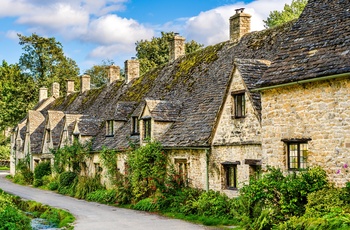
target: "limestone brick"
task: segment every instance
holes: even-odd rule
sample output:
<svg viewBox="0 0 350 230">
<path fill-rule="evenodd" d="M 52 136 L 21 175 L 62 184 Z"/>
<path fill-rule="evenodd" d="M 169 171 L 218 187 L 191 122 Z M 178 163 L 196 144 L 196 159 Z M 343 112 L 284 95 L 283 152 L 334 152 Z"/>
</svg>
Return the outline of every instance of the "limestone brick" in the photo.
<svg viewBox="0 0 350 230">
<path fill-rule="evenodd" d="M 267 158 L 262 164 L 274 166 L 287 170 L 287 154 L 286 147 L 282 139 L 303 138 L 308 138 L 312 139 L 308 143 L 308 165 L 313 167 L 317 165 L 323 167 L 328 173 L 330 179 L 338 186 L 343 186 L 350 178 L 350 174 L 344 170 L 343 166 L 350 163 L 350 150 L 346 144 L 350 142 L 349 122 L 350 112 L 350 81 L 346 78 L 327 81 L 322 81 L 293 86 L 267 90 L 262 93 L 262 142 L 263 154 Z"/>
</svg>

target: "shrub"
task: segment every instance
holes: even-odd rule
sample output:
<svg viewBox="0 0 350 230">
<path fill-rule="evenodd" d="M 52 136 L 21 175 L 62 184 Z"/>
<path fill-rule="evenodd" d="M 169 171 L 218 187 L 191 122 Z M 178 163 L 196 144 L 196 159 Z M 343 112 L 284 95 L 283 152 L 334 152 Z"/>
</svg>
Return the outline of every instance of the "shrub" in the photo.
<svg viewBox="0 0 350 230">
<path fill-rule="evenodd" d="M 106 204 L 112 204 L 116 203 L 117 197 L 117 191 L 113 189 L 111 190 L 100 189 L 93 192 L 89 193 L 86 197 L 88 201 L 93 201 Z"/>
<path fill-rule="evenodd" d="M 51 175 L 51 165 L 50 161 L 45 161 L 47 162 L 42 162 L 37 165 L 34 170 L 34 179 L 42 179 L 44 176 Z"/>
<path fill-rule="evenodd" d="M 41 179 L 34 179 L 33 184 L 34 187 L 39 187 L 43 185 L 43 180 Z"/>
<path fill-rule="evenodd" d="M 91 178 L 91 177 L 80 176 L 78 179 L 78 182 L 76 186 L 76 190 L 75 197 L 81 199 L 85 199 L 88 194 L 100 189 L 103 189 L 103 187 L 100 182 L 100 178 L 98 177 Z"/>
<path fill-rule="evenodd" d="M 197 211 L 198 216 L 199 215 L 217 217 L 223 218 L 227 216 L 229 213 L 228 197 L 225 195 L 211 190 L 207 192 L 204 192 L 199 196 L 197 201 L 193 202 L 193 204 L 192 204 Z"/>
<path fill-rule="evenodd" d="M 63 187 L 67 187 L 71 186 L 74 182 L 74 181 L 77 176 L 78 175 L 74 172 L 67 171 L 62 173 L 61 173 L 59 177 L 59 186 Z"/>
<path fill-rule="evenodd" d="M 153 211 L 157 209 L 157 204 L 153 202 L 154 201 L 150 198 L 146 198 L 146 199 L 141 200 L 134 205 L 133 208 L 137 210 L 146 211 Z"/>
<path fill-rule="evenodd" d="M 60 184 L 56 181 L 53 181 L 49 183 L 48 182 L 47 186 L 49 190 L 53 191 L 58 189 L 59 185 Z"/>
<path fill-rule="evenodd" d="M 31 220 L 24 214 L 19 210 L 14 207 L 10 206 L 7 206 L 3 208 L 3 209 L 0 213 L 0 224 L 1 222 L 0 230 L 30 230 L 32 229 L 30 224 Z"/>
</svg>

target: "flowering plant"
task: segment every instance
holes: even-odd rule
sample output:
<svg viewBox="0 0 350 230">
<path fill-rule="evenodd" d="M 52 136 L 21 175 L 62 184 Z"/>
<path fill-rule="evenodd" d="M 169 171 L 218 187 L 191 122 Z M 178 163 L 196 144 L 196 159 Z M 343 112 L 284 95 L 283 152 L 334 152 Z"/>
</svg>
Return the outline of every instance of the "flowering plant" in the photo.
<svg viewBox="0 0 350 230">
<path fill-rule="evenodd" d="M 337 170 L 336 174 L 340 174 L 343 169 L 347 174 L 348 170 L 348 166 L 349 167 L 347 163 L 345 163 L 342 167 L 342 168 Z"/>
</svg>

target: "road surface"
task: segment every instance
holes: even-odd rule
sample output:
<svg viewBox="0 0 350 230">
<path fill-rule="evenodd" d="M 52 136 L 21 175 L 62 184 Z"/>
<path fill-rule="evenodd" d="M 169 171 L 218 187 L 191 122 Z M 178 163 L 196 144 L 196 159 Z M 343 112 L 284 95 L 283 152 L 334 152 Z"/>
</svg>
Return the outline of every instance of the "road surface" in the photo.
<svg viewBox="0 0 350 230">
<path fill-rule="evenodd" d="M 130 229 L 135 230 L 184 230 L 198 230 L 209 229 L 208 227 L 197 225 L 180 220 L 166 218 L 158 215 L 132 210 L 114 207 L 87 201 L 81 200 L 66 196 L 61 195 L 51 191 L 46 191 L 26 186 L 17 185 L 4 178 L 7 173 L 2 171 L 0 174 L 0 188 L 7 192 L 21 197 L 27 200 L 33 200 L 54 207 L 67 210 L 76 217 L 75 226 L 74 230 L 126 230 Z"/>
</svg>

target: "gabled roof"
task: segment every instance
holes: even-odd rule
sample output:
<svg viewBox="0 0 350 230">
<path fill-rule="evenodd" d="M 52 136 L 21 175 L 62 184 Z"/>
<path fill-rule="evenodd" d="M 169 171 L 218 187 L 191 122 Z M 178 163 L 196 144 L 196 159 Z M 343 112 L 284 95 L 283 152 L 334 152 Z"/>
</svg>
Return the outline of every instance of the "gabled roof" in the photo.
<svg viewBox="0 0 350 230">
<path fill-rule="evenodd" d="M 307 5 L 302 14 L 290 31 L 282 44 L 280 52 L 276 53 L 276 56 L 271 65 L 259 83 L 260 87 L 265 87 L 321 77 L 350 72 L 350 1 L 346 0 L 309 0 Z"/>
<path fill-rule="evenodd" d="M 32 110 L 28 111 L 28 118 L 26 128 L 30 138 L 30 149 L 31 153 L 41 153 L 42 146 L 42 142 L 45 124 L 45 118 L 42 113 L 38 111 L 37 111 Z"/>
<path fill-rule="evenodd" d="M 53 147 L 57 147 L 58 146 L 60 141 L 61 133 L 64 127 L 64 112 L 61 111 L 57 111 L 49 110 L 48 113 L 46 128 L 51 130 L 51 134 L 53 145 Z"/>
<path fill-rule="evenodd" d="M 88 117 L 83 117 L 79 119 L 78 118 L 77 125 L 79 132 L 79 134 L 83 136 L 95 136 L 98 132 L 102 122 L 102 120 Z"/>
<path fill-rule="evenodd" d="M 261 115 L 261 96 L 259 92 L 252 92 L 251 90 L 255 89 L 257 86 L 257 82 L 260 80 L 264 73 L 268 68 L 271 63 L 271 62 L 267 60 L 249 59 L 235 59 L 235 65 L 239 72 L 247 88 L 250 92 L 250 95 L 253 101 L 253 104 L 255 108 L 259 115 L 260 117 Z"/>
<path fill-rule="evenodd" d="M 151 117 L 156 121 L 176 121 L 179 115 L 181 107 L 181 102 L 177 101 L 154 100 L 150 99 L 146 99 L 146 105 L 151 113 Z"/>
<path fill-rule="evenodd" d="M 126 102 L 120 101 L 122 102 L 118 102 L 115 107 L 115 111 L 112 119 L 109 120 L 123 121 L 127 121 L 129 119 L 130 115 L 134 110 L 137 105 L 137 103 L 135 102 Z"/>
</svg>

